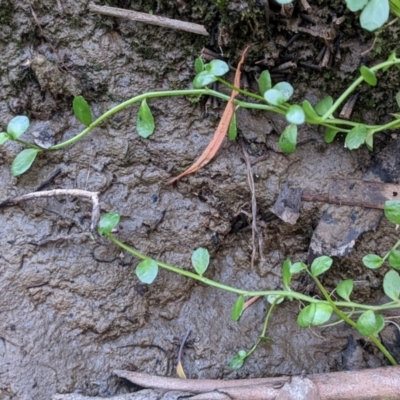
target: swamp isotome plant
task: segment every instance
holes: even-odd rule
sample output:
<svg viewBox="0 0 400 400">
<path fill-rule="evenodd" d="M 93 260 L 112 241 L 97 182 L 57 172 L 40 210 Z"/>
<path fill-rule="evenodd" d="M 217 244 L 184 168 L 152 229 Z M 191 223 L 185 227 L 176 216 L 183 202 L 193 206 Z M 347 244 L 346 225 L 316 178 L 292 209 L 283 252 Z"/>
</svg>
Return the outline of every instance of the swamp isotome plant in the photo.
<svg viewBox="0 0 400 400">
<path fill-rule="evenodd" d="M 155 130 L 155 121 L 147 101 L 154 98 L 181 96 L 213 96 L 228 102 L 228 106 L 233 105 L 234 109 L 229 116 L 229 129 L 221 135 L 228 134 L 229 139 L 234 140 L 237 134 L 236 121 L 236 111 L 239 107 L 269 111 L 286 116 L 288 125 L 280 135 L 279 146 L 283 152 L 290 153 L 295 151 L 297 139 L 297 126 L 306 123 L 320 126 L 325 128 L 325 140 L 328 144 L 333 141 L 337 133 L 346 133 L 345 146 L 350 150 L 359 148 L 364 143 L 371 151 L 373 147 L 373 138 L 375 133 L 400 127 L 400 113 L 393 114 L 394 120 L 382 125 L 371 125 L 337 118 L 333 115 L 353 91 L 364 82 L 373 87 L 377 85 L 378 79 L 377 72 L 385 73 L 393 66 L 400 67 L 400 60 L 393 52 L 387 60 L 370 68 L 363 66 L 359 69 L 360 75 L 335 101 L 330 95 L 313 105 L 306 99 L 300 104 L 290 104 L 295 89 L 287 82 L 280 82 L 273 84 L 268 70 L 263 71 L 258 78 L 259 94 L 250 92 L 233 85 L 222 78 L 229 70 L 228 64 L 220 60 L 214 60 L 205 65 L 201 59 L 195 61 L 196 75 L 193 82 L 194 89 L 161 91 L 142 94 L 134 97 L 112 108 L 101 116 L 94 120 L 89 105 L 82 96 L 75 97 L 73 101 L 73 110 L 76 117 L 86 127 L 79 134 L 61 143 L 52 146 L 46 149 L 19 139 L 29 127 L 29 119 L 24 116 L 18 116 L 12 119 L 8 125 L 6 132 L 0 133 L 0 145 L 10 140 L 17 142 L 25 147 L 13 161 L 11 169 L 13 175 L 18 176 L 29 170 L 38 154 L 45 151 L 53 151 L 61 149 L 78 141 L 111 116 L 136 103 L 140 103 L 136 123 L 137 133 L 143 138 L 149 138 Z M 231 97 L 207 87 L 216 80 L 232 90 Z M 235 99 L 235 94 L 241 94 L 254 101 L 251 102 Z M 400 91 L 395 97 L 400 109 Z M 236 73 L 240 75 L 240 67 Z M 223 138 L 218 142 L 221 145 Z"/>
<path fill-rule="evenodd" d="M 336 297 L 324 287 L 319 277 L 331 268 L 333 261 L 329 256 L 322 256 L 315 259 L 310 267 L 300 261 L 293 263 L 288 259 L 283 263 L 282 272 L 282 290 L 272 290 L 250 291 L 232 287 L 215 281 L 204 276 L 207 270 L 210 260 L 209 252 L 204 248 L 199 248 L 192 253 L 191 260 L 195 272 L 185 270 L 154 259 L 145 255 L 121 242 L 112 233 L 113 229 L 119 224 L 119 215 L 113 212 L 105 215 L 101 218 L 98 227 L 99 234 L 104 235 L 119 247 L 141 260 L 135 270 L 138 279 L 145 284 L 151 284 L 157 278 L 159 267 L 195 280 L 212 287 L 239 295 L 231 310 L 231 317 L 232 321 L 238 321 L 243 311 L 246 297 L 257 296 L 264 296 L 270 304 L 264 324 L 263 329 L 254 346 L 249 351 L 241 350 L 229 361 L 229 366 L 234 369 L 241 368 L 246 358 L 252 354 L 261 341 L 272 342 L 266 335 L 269 321 L 274 308 L 284 301 L 299 301 L 304 305 L 297 317 L 297 322 L 300 327 L 305 328 L 312 326 L 330 326 L 337 323 L 344 322 L 356 329 L 359 333 L 373 342 L 386 357 L 392 365 L 397 365 L 396 361 L 379 339 L 379 334 L 385 326 L 385 317 L 381 313 L 387 310 L 400 309 L 400 274 L 396 271 L 400 270 L 400 251 L 396 249 L 400 244 L 400 240 L 390 249 L 384 257 L 373 254 L 368 255 L 363 258 L 364 265 L 369 268 L 380 268 L 387 259 L 390 267 L 383 280 L 383 290 L 389 301 L 383 304 L 375 305 L 360 304 L 351 300 L 354 287 L 354 279 L 347 279 L 342 281 L 335 287 Z M 293 276 L 302 273 L 307 273 L 315 283 L 323 298 L 314 297 L 291 290 L 291 283 Z M 400 201 L 388 201 L 385 205 L 385 214 L 388 219 L 395 224 L 400 224 Z"/>
</svg>

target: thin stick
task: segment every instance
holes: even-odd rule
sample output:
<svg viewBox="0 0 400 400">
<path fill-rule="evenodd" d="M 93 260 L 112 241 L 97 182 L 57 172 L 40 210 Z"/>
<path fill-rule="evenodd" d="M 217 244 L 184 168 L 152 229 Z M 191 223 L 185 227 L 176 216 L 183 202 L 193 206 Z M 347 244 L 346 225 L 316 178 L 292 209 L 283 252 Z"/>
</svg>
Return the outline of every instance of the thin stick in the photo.
<svg viewBox="0 0 400 400">
<path fill-rule="evenodd" d="M 127 19 L 168 28 L 180 30 L 206 36 L 210 36 L 203 25 L 177 20 L 167 18 L 140 12 L 112 7 L 104 6 L 99 6 L 90 2 L 89 6 L 89 10 L 96 13 L 109 16 Z"/>
<path fill-rule="evenodd" d="M 251 201 L 252 207 L 252 246 L 253 248 L 252 253 L 251 266 L 253 269 L 256 255 L 257 248 L 256 241 L 256 236 L 258 239 L 258 248 L 260 255 L 261 261 L 265 260 L 263 253 L 262 246 L 262 236 L 258 230 L 257 221 L 257 206 L 254 181 L 251 164 L 248 154 L 242 141 L 241 146 L 244 156 L 247 169 L 247 176 L 249 185 L 251 192 L 252 197 Z"/>
<path fill-rule="evenodd" d="M 55 189 L 48 191 L 43 191 L 30 193 L 10 199 L 6 199 L 6 200 L 0 203 L 0 208 L 17 204 L 24 201 L 37 199 L 40 198 L 47 198 L 59 196 L 69 196 L 78 197 L 91 200 L 93 205 L 92 210 L 91 226 L 90 228 L 93 232 L 96 227 L 100 218 L 100 205 L 98 196 L 98 192 L 91 192 L 83 190 L 77 189 Z"/>
</svg>

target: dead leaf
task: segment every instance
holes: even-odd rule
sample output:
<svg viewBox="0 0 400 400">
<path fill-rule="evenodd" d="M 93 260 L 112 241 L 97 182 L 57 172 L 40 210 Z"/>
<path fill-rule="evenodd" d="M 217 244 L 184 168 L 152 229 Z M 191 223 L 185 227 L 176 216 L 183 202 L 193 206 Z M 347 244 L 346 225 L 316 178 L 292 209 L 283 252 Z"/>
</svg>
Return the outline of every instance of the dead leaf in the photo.
<svg viewBox="0 0 400 400">
<path fill-rule="evenodd" d="M 211 141 L 198 160 L 182 173 L 168 181 L 168 184 L 171 184 L 183 177 L 196 171 L 210 162 L 214 157 L 222 145 L 229 128 L 229 125 L 234 113 L 234 99 L 238 94 L 237 90 L 233 90 L 230 97 L 218 126 Z M 240 88 L 241 67 L 244 61 L 247 52 L 252 45 L 248 45 L 244 50 L 236 71 L 234 82 L 234 86 Z"/>
</svg>

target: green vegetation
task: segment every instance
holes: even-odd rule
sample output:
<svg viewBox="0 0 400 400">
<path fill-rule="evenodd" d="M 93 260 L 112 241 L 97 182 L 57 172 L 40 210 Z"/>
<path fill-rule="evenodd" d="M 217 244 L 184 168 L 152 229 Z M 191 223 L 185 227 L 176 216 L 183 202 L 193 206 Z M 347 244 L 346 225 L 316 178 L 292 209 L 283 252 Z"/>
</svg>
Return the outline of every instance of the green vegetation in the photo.
<svg viewBox="0 0 400 400">
<path fill-rule="evenodd" d="M 323 274 L 331 268 L 333 261 L 330 257 L 322 256 L 315 259 L 310 267 L 301 261 L 293 263 L 288 259 L 283 263 L 282 272 L 282 290 L 272 290 L 250 291 L 232 287 L 204 277 L 210 262 L 209 252 L 203 248 L 199 248 L 193 252 L 191 259 L 195 273 L 155 260 L 124 244 L 112 235 L 112 230 L 119 224 L 119 215 L 114 212 L 105 215 L 100 220 L 98 229 L 99 234 L 104 235 L 121 248 L 142 261 L 136 266 L 136 275 L 142 283 L 150 284 L 155 280 L 158 274 L 159 267 L 198 281 L 210 286 L 226 291 L 237 294 L 238 298 L 232 308 L 231 317 L 232 321 L 238 321 L 244 309 L 245 297 L 254 296 L 263 296 L 271 304 L 266 317 L 263 329 L 256 343 L 249 351 L 241 350 L 230 360 L 229 366 L 234 369 L 240 368 L 247 357 L 253 353 L 261 341 L 273 341 L 266 336 L 267 326 L 274 308 L 284 300 L 289 301 L 297 300 L 306 304 L 298 314 L 297 321 L 299 327 L 320 326 L 330 322 L 330 325 L 339 322 L 345 322 L 354 328 L 362 335 L 368 338 L 386 357 L 392 365 L 397 365 L 396 361 L 380 341 L 378 335 L 385 325 L 385 320 L 381 312 L 393 309 L 400 309 L 400 274 L 395 270 L 400 270 L 400 251 L 396 250 L 400 243 L 400 239 L 383 258 L 373 254 L 368 255 L 363 258 L 364 264 L 370 268 L 379 268 L 387 258 L 391 268 L 385 275 L 383 282 L 383 291 L 390 300 L 386 304 L 374 305 L 358 304 L 350 299 L 354 288 L 354 279 L 347 279 L 339 283 L 335 288 L 336 294 L 344 300 L 334 300 L 323 285 L 318 277 Z M 302 273 L 306 273 L 312 278 L 322 295 L 323 299 L 316 298 L 292 290 L 290 286 L 293 276 Z M 385 214 L 388 219 L 395 224 L 400 223 L 400 201 L 388 201 L 385 205 Z"/>
<path fill-rule="evenodd" d="M 271 111 L 285 116 L 289 124 L 280 136 L 279 144 L 282 151 L 288 153 L 294 152 L 296 148 L 297 136 L 297 126 L 306 123 L 325 127 L 325 140 L 328 144 L 333 141 L 337 133 L 346 133 L 345 145 L 350 150 L 359 148 L 364 143 L 371 151 L 373 147 L 373 137 L 375 133 L 400 127 L 400 113 L 393 114 L 394 118 L 391 122 L 381 125 L 371 125 L 335 118 L 334 113 L 357 87 L 364 82 L 373 87 L 377 85 L 378 79 L 376 73 L 380 71 L 385 72 L 391 67 L 400 65 L 400 60 L 393 52 L 386 61 L 369 68 L 363 65 L 360 69 L 360 75 L 343 93 L 336 101 L 330 96 L 323 99 L 313 106 L 306 99 L 300 104 L 290 104 L 290 100 L 294 92 L 294 88 L 287 82 L 279 82 L 273 86 L 268 69 L 262 72 L 259 79 L 259 87 L 260 95 L 235 87 L 221 77 L 228 72 L 229 68 L 225 62 L 220 60 L 214 60 L 207 64 L 203 63 L 201 59 L 197 59 L 195 63 L 196 75 L 193 82 L 195 89 L 161 91 L 142 94 L 128 100 L 114 107 L 93 121 L 91 110 L 85 99 L 81 96 L 76 97 L 73 102 L 73 110 L 77 118 L 86 128 L 74 137 L 47 149 L 41 148 L 34 144 L 23 141 L 19 138 L 29 128 L 29 119 L 24 116 L 18 116 L 12 119 L 5 132 L 0 133 L 0 145 L 9 140 L 15 141 L 25 146 L 12 163 L 11 171 L 14 176 L 18 176 L 29 170 L 37 155 L 41 152 L 61 149 L 78 141 L 112 115 L 140 101 L 136 124 L 138 134 L 143 138 L 147 138 L 153 134 L 155 129 L 155 121 L 146 100 L 154 98 L 178 96 L 196 96 L 209 95 L 228 101 L 230 97 L 206 86 L 217 81 L 231 89 L 254 100 L 254 102 L 248 102 L 234 99 L 235 110 L 240 107 Z M 236 139 L 236 117 L 234 113 L 230 123 L 228 135 L 231 140 Z M 396 96 L 396 100 L 400 108 L 400 91 Z"/>
</svg>

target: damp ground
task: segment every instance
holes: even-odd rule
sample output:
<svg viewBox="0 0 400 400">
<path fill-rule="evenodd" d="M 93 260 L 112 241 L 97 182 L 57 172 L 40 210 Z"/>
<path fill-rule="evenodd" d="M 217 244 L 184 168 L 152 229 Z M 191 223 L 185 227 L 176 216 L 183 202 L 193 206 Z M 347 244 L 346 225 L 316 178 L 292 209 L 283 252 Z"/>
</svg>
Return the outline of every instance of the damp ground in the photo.
<svg viewBox="0 0 400 400">
<path fill-rule="evenodd" d="M 165 376 L 175 376 L 176 355 L 184 334 L 192 330 L 182 360 L 187 377 L 198 379 L 238 379 L 328 372 L 386 366 L 385 358 L 353 330 L 343 324 L 326 329 L 302 329 L 296 324 L 299 303 L 284 303 L 275 311 L 267 333 L 274 343 L 262 343 L 241 369 L 233 372 L 226 364 L 238 350 L 251 348 L 260 333 L 268 304 L 262 299 L 246 310 L 238 323 L 231 322 L 230 313 L 236 297 L 162 270 L 153 285 L 141 284 L 134 271 L 138 261 L 105 240 L 92 240 L 89 234 L 91 205 L 69 196 L 28 202 L 1 210 L 0 263 L 0 399 L 50 399 L 53 395 L 75 393 L 87 396 L 110 396 L 134 392 L 138 389 L 114 376 L 113 369 L 127 369 Z M 357 281 L 355 291 L 358 302 L 378 303 L 383 297 L 380 287 L 383 272 L 366 270 L 360 260 L 367 252 L 383 253 L 397 241 L 396 229 L 376 211 L 304 202 L 298 221 L 294 226 L 272 218 L 270 211 L 284 184 L 324 192 L 332 178 L 363 179 L 398 183 L 396 152 L 398 139 L 392 132 L 377 137 L 375 152 L 345 150 L 342 137 L 329 145 L 324 142 L 322 130 L 305 125 L 300 128 L 299 140 L 304 142 L 292 155 L 281 154 L 277 140 L 286 122 L 272 114 L 243 110 L 237 113 L 240 142 L 226 141 L 215 160 L 205 168 L 171 186 L 165 183 L 188 167 L 201 153 L 211 139 L 224 106 L 206 108 L 203 101 L 179 97 L 149 100 L 156 123 L 156 133 L 145 141 L 135 131 L 136 105 L 117 114 L 78 143 L 63 150 L 41 155 L 31 170 L 19 178 L 11 177 L 10 166 L 21 146 L 9 143 L 0 147 L 0 201 L 33 191 L 56 173 L 45 189 L 81 189 L 99 192 L 103 212 L 118 211 L 122 217 L 116 237 L 145 254 L 190 270 L 190 254 L 198 247 L 208 248 L 212 260 L 206 276 L 229 285 L 249 290 L 280 289 L 283 260 L 308 261 L 311 237 L 324 213 L 330 212 L 346 226 L 346 218 L 355 213 L 367 221 L 347 255 L 335 259 L 334 267 L 323 279 L 327 287 L 333 289 L 341 279 L 353 278 Z M 0 110 L 2 129 L 14 115 L 28 115 L 32 123 L 25 140 L 61 142 L 83 129 L 70 110 L 73 95 L 84 95 L 96 117 L 126 99 L 148 91 L 190 87 L 194 60 L 209 43 L 207 38 L 153 26 L 90 14 L 87 1 L 60 0 L 58 7 L 52 1 L 32 2 L 32 6 L 11 1 L 2 1 Z M 244 27 L 237 40 L 229 31 L 223 44 L 235 65 L 244 44 L 261 40 L 249 56 L 248 67 L 277 50 L 294 34 L 290 29 L 278 32 L 261 21 L 280 19 L 274 13 L 266 15 L 261 3 L 236 1 L 222 12 L 208 2 L 162 2 L 135 5 L 136 9 L 204 24 L 210 29 L 221 19 L 227 27 L 227 18 Z M 300 102 L 304 97 L 314 103 L 328 94 L 340 93 L 354 77 L 363 54 L 371 45 L 374 37 L 356 29 L 356 21 L 350 16 L 343 31 L 341 60 L 331 68 L 320 71 L 305 69 L 284 72 L 291 75 Z M 384 121 L 394 109 L 390 94 L 399 78 L 396 73 L 372 94 L 363 87 L 355 117 L 370 121 Z M 254 162 L 253 171 L 258 211 L 257 217 L 265 260 L 258 258 L 252 267 L 251 197 L 243 148 Z M 312 41 L 305 38 L 296 45 L 300 57 L 312 59 L 324 44 L 315 36 Z M 382 339 L 399 360 L 399 331 L 391 324 L 383 331 Z M 315 14 L 329 26 L 333 10 L 320 6 Z M 299 278 L 295 283 L 296 289 L 308 293 L 313 290 L 309 281 Z M 381 47 L 382 57 L 387 58 L 386 48 Z M 112 5 L 128 6 L 120 1 Z M 249 84 L 256 91 L 254 79 Z"/>
</svg>

